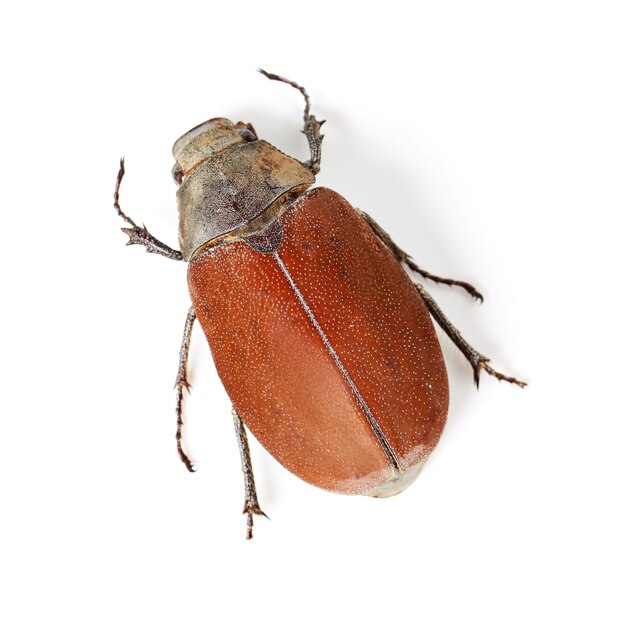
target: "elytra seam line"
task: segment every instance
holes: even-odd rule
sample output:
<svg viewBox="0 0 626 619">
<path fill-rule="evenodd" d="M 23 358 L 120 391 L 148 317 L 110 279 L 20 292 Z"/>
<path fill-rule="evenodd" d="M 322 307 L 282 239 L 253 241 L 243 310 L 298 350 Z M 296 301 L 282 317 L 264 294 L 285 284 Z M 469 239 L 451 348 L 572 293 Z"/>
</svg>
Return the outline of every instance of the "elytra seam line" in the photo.
<svg viewBox="0 0 626 619">
<path fill-rule="evenodd" d="M 391 465 L 397 472 L 402 470 L 399 460 L 393 448 L 384 434 L 381 428 L 351 377 L 341 361 L 338 355 L 330 343 L 325 333 L 295 282 L 288 269 L 278 254 L 278 252 L 273 252 L 273 256 L 290 285 L 312 324 L 321 338 L 327 350 L 333 359 L 356 399 Z"/>
</svg>

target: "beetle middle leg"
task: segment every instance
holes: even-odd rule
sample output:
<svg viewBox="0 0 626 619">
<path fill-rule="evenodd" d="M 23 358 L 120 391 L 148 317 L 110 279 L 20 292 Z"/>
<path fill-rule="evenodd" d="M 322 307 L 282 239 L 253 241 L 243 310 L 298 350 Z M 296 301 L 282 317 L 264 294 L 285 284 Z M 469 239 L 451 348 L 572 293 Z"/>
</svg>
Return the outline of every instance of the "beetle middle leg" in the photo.
<svg viewBox="0 0 626 619">
<path fill-rule="evenodd" d="M 182 446 L 182 439 L 183 417 L 182 407 L 184 390 L 189 391 L 190 387 L 187 378 L 188 356 L 193 325 L 196 319 L 196 312 L 192 305 L 188 312 L 185 324 L 182 343 L 179 355 L 179 365 L 175 384 L 176 394 L 176 405 L 177 427 L 176 435 L 177 449 L 180 458 L 190 472 L 194 472 L 194 468 L 192 462 L 185 452 Z"/>
<path fill-rule="evenodd" d="M 474 349 L 462 336 L 456 327 L 450 322 L 441 309 L 427 291 L 419 284 L 415 284 L 417 290 L 426 305 L 429 312 L 434 319 L 466 358 L 473 369 L 474 377 L 474 381 L 477 387 L 479 386 L 479 379 L 481 370 L 485 370 L 490 375 L 498 379 L 515 384 L 521 387 L 527 386 L 528 384 L 513 377 L 507 376 L 493 369 L 488 363 L 489 359 Z"/>
<path fill-rule="evenodd" d="M 310 114 L 310 99 L 305 89 L 297 83 L 275 74 L 269 73 L 262 69 L 258 70 L 269 79 L 279 81 L 288 84 L 300 92 L 303 96 L 305 100 L 304 121 L 304 127 L 303 131 L 308 141 L 310 152 L 310 160 L 304 164 L 316 175 L 320 170 L 321 152 L 321 148 L 323 137 L 321 133 L 321 128 L 325 121 L 318 121 L 315 116 Z"/>
<path fill-rule="evenodd" d="M 254 515 L 267 516 L 260 508 L 257 496 L 255 482 L 253 473 L 248 441 L 245 427 L 241 418 L 234 407 L 232 409 L 233 420 L 239 448 L 244 479 L 245 495 L 243 513 L 247 515 L 247 524 L 246 539 L 252 539 L 253 521 Z"/>
<path fill-rule="evenodd" d="M 151 235 L 148 231 L 145 226 L 139 226 L 128 216 L 124 213 L 119 204 L 119 192 L 122 179 L 125 173 L 124 160 L 123 157 L 120 161 L 120 168 L 117 176 L 114 194 L 114 207 L 120 216 L 132 228 L 122 228 L 122 231 L 126 233 L 129 237 L 127 245 L 137 244 L 146 247 L 147 252 L 161 255 L 174 260 L 183 260 L 182 255 L 180 251 L 174 250 Z"/>
<path fill-rule="evenodd" d="M 467 291 L 472 297 L 483 302 L 483 295 L 472 285 L 463 281 L 440 277 L 432 274 L 419 267 L 408 254 L 398 247 L 385 230 L 369 215 L 363 211 L 359 211 L 362 217 L 370 227 L 373 232 L 383 243 L 396 258 L 399 262 L 408 266 L 410 270 L 420 275 L 426 279 L 452 286 L 460 287 Z"/>
</svg>

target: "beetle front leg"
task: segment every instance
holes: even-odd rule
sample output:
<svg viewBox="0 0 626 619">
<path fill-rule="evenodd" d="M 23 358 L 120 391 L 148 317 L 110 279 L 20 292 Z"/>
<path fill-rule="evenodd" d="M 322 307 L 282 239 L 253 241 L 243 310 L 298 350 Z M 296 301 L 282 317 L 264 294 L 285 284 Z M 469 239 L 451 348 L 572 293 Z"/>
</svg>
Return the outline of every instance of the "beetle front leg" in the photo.
<svg viewBox="0 0 626 619">
<path fill-rule="evenodd" d="M 323 137 L 321 133 L 321 128 L 325 121 L 318 121 L 315 116 L 310 114 L 310 100 L 308 94 L 304 88 L 297 83 L 275 74 L 269 73 L 262 69 L 258 70 L 269 79 L 279 81 L 288 84 L 300 92 L 303 96 L 305 100 L 304 121 L 304 127 L 303 131 L 308 141 L 310 152 L 310 160 L 304 164 L 315 174 L 319 173 L 321 158 L 321 148 Z"/>
<path fill-rule="evenodd" d="M 132 227 L 122 229 L 129 237 L 128 245 L 138 244 L 146 247 L 147 252 L 161 255 L 174 260 L 183 260 L 182 255 L 180 251 L 174 250 L 151 235 L 148 231 L 145 226 L 140 227 L 128 216 L 124 213 L 119 204 L 119 191 L 122 179 L 125 173 L 124 160 L 123 157 L 120 161 L 120 168 L 117 176 L 114 194 L 114 207 L 122 219 Z"/>
<path fill-rule="evenodd" d="M 243 513 L 247 515 L 247 524 L 246 539 L 252 539 L 253 521 L 254 515 L 267 516 L 260 508 L 257 496 L 248 442 L 245 427 L 241 418 L 233 406 L 232 413 L 240 454 L 244 479 L 245 492 L 245 496 Z"/>
<path fill-rule="evenodd" d="M 386 231 L 369 215 L 362 211 L 358 211 L 375 234 L 391 252 L 396 258 L 400 262 L 407 265 L 411 271 L 417 273 L 426 279 L 452 286 L 457 286 L 462 288 L 468 292 L 473 298 L 483 301 L 483 295 L 472 285 L 463 281 L 440 277 L 432 274 L 420 268 L 407 253 L 397 246 Z"/>
<path fill-rule="evenodd" d="M 189 391 L 190 387 L 187 377 L 188 356 L 192 330 L 196 317 L 195 309 L 192 305 L 188 312 L 185 324 L 182 343 L 179 355 L 179 365 L 175 384 L 176 394 L 176 406 L 177 426 L 176 437 L 178 453 L 182 461 L 190 472 L 194 472 L 194 468 L 192 462 L 185 452 L 182 446 L 182 438 L 183 416 L 182 407 L 184 390 Z"/>
<path fill-rule="evenodd" d="M 493 369 L 488 363 L 489 359 L 474 349 L 462 336 L 456 327 L 450 322 L 441 309 L 427 291 L 419 284 L 415 284 L 417 290 L 427 307 L 431 315 L 469 362 L 473 369 L 474 377 L 474 381 L 477 387 L 479 386 L 479 378 L 481 370 L 485 370 L 490 375 L 498 379 L 515 384 L 521 387 L 528 386 L 526 383 L 515 378 L 507 376 Z"/>
</svg>

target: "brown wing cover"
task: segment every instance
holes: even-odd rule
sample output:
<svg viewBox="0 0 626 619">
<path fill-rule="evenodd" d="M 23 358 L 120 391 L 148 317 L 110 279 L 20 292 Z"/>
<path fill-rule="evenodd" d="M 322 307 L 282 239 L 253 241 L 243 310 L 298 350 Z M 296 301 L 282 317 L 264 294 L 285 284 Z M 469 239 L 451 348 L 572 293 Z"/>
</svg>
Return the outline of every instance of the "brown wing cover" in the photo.
<svg viewBox="0 0 626 619">
<path fill-rule="evenodd" d="M 191 297 L 207 339 L 219 374 L 233 403 L 253 434 L 284 466 L 303 479 L 322 488 L 345 493 L 367 493 L 396 475 L 348 383 L 273 255 L 260 254 L 241 241 L 206 250 L 190 262 L 188 276 Z M 405 469 L 424 459 L 436 445 L 445 423 L 448 403 L 447 377 L 439 345 L 428 312 L 407 275 L 346 200 L 329 189 L 314 189 L 303 196 L 282 216 L 283 238 L 278 253 L 320 326 Z"/>
</svg>

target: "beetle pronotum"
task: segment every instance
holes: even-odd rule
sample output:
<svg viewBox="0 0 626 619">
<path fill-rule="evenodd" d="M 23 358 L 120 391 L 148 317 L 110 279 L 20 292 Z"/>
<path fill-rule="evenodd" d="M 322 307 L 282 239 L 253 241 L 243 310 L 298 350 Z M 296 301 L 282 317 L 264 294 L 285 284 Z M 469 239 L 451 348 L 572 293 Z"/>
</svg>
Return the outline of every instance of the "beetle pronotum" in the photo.
<svg viewBox="0 0 626 619">
<path fill-rule="evenodd" d="M 323 122 L 311 115 L 309 97 L 301 85 L 261 70 L 265 77 L 292 85 L 305 97 L 304 132 L 310 148 L 310 160 L 300 163 L 259 138 L 252 125 L 216 117 L 192 129 L 175 142 L 173 175 L 178 186 L 180 251 L 166 246 L 124 213 L 119 204 L 119 191 L 125 168 L 122 159 L 114 193 L 114 207 L 127 224 L 128 244 L 142 244 L 149 252 L 188 262 L 188 280 L 192 304 L 186 319 L 176 384 L 177 444 L 180 457 L 190 471 L 194 469 L 182 446 L 182 400 L 187 383 L 187 359 L 193 324 L 197 317 L 207 338 L 219 375 L 230 398 L 244 476 L 248 539 L 252 537 L 253 516 L 263 514 L 257 498 L 245 427 L 287 468 L 310 484 L 341 493 L 388 497 L 405 489 L 416 477 L 441 435 L 448 410 L 448 381 L 431 316 L 470 362 L 477 386 L 481 369 L 499 379 L 525 387 L 523 382 L 493 370 L 488 359 L 468 344 L 421 284 L 414 284 L 403 267 L 432 281 L 461 287 L 477 300 L 483 298 L 473 286 L 461 281 L 437 277 L 420 268 L 370 216 L 351 207 L 345 199 L 327 188 L 310 188 L 320 167 Z"/>
</svg>

